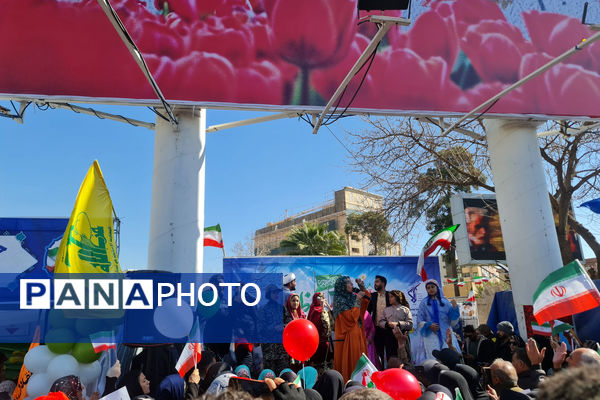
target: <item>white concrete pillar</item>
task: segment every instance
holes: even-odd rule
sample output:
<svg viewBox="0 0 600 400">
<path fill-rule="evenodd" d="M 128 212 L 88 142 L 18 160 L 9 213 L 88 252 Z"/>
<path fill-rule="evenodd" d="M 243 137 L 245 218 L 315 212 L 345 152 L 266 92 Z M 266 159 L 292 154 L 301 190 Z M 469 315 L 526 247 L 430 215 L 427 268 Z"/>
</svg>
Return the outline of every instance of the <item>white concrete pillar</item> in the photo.
<svg viewBox="0 0 600 400">
<path fill-rule="evenodd" d="M 522 337 L 526 338 L 526 328 L 523 309 L 523 305 L 531 305 L 534 292 L 545 277 L 551 272 L 563 266 L 549 198 L 545 174 L 536 134 L 537 123 L 533 122 L 510 120 L 488 119 L 483 122 L 486 128 L 488 145 L 500 219 L 516 312 Z"/>
<path fill-rule="evenodd" d="M 148 269 L 157 269 L 178 272 L 203 272 L 203 241 L 204 221 L 206 109 L 193 111 L 188 110 L 176 112 L 179 123 L 179 131 L 175 131 L 170 123 L 159 117 L 156 118 L 150 232 L 148 255 Z"/>
</svg>

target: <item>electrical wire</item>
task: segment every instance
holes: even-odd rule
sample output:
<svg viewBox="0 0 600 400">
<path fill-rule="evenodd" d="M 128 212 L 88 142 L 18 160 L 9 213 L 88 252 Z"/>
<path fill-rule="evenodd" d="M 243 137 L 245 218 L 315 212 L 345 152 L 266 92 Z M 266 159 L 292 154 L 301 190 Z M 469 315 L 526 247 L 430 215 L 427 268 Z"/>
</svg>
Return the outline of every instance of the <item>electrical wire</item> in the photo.
<svg viewBox="0 0 600 400">
<path fill-rule="evenodd" d="M 378 49 L 381 42 L 380 41 L 367 61 L 363 66 L 369 63 L 367 68 L 364 73 L 360 83 L 352 97 L 344 109 L 339 115 L 339 116 L 332 121 L 329 121 L 330 118 L 322 124 L 326 126 L 334 123 L 344 116 L 344 115 L 355 99 L 359 92 L 366 78 L 375 58 Z M 334 113 L 337 108 L 337 105 L 335 110 L 334 108 Z M 340 99 L 344 96 L 342 95 Z"/>
<path fill-rule="evenodd" d="M 378 49 L 381 42 L 380 41 L 364 64 L 360 68 L 354 76 L 358 75 L 359 72 L 368 64 L 367 68 L 364 73 L 360 83 L 348 103 L 340 114 L 332 120 L 346 92 L 347 86 L 345 87 L 338 100 L 333 110 L 322 123 L 323 127 L 324 126 L 332 124 L 336 122 L 341 118 L 345 117 L 344 115 L 355 99 L 363 84 L 374 60 Z"/>
<path fill-rule="evenodd" d="M 153 112 L 158 116 L 164 120 L 166 121 L 170 121 L 168 117 L 165 116 L 160 113 L 153 107 L 147 106 L 147 108 L 151 110 Z"/>
<path fill-rule="evenodd" d="M 496 103 L 501 99 L 499 98 L 493 102 L 480 113 L 479 114 L 468 121 L 464 122 L 458 126 L 457 126 L 453 129 L 462 128 L 463 128 L 467 126 L 471 123 L 477 120 L 490 111 L 492 107 L 496 105 Z"/>
<path fill-rule="evenodd" d="M 120 30 L 131 49 L 133 49 L 142 64 L 140 66 L 151 84 L 153 90 L 161 102 L 169 117 L 170 121 L 177 125 L 178 123 L 177 119 L 173 113 L 171 107 L 163 96 L 150 71 L 141 52 L 126 29 L 120 18 L 108 0 L 104 0 L 104 2 L 108 8 L 110 15 Z"/>
</svg>

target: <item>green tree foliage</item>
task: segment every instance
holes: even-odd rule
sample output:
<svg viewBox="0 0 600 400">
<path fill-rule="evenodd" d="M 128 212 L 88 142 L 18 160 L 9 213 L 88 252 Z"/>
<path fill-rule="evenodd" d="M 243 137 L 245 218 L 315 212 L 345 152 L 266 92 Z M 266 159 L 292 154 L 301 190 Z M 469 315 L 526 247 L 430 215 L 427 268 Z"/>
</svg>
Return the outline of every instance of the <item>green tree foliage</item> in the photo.
<svg viewBox="0 0 600 400">
<path fill-rule="evenodd" d="M 345 238 L 336 231 L 327 231 L 327 224 L 322 224 L 305 223 L 301 226 L 293 227 L 287 238 L 280 243 L 280 253 L 287 255 L 346 255 L 346 249 Z"/>
<path fill-rule="evenodd" d="M 373 247 L 372 255 L 378 255 L 385 251 L 385 246 L 395 244 L 388 230 L 391 224 L 382 212 L 369 211 L 362 213 L 354 213 L 349 215 L 347 219 L 347 223 L 345 227 L 345 231 L 346 235 L 351 235 L 356 234 L 367 238 Z"/>
</svg>

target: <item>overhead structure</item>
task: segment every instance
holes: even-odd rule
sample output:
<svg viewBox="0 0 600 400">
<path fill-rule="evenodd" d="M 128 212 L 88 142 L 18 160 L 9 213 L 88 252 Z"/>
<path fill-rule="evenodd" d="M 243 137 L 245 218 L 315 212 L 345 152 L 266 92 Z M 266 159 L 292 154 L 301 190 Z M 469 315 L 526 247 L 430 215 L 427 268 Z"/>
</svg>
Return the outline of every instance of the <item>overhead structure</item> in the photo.
<svg viewBox="0 0 600 400">
<path fill-rule="evenodd" d="M 495 173 L 506 182 L 499 186 L 498 201 L 502 212 L 511 200 L 511 190 L 527 188 L 529 194 L 518 199 L 539 212 L 535 217 L 507 221 L 518 240 L 526 243 L 524 223 L 539 224 L 547 217 L 547 206 L 532 203 L 542 201 L 542 187 L 528 185 L 517 177 L 510 181 L 514 170 L 497 166 L 511 145 L 532 146 L 536 132 L 528 121 L 558 119 L 596 122 L 600 117 L 600 50 L 589 27 L 580 23 L 581 8 L 574 2 L 511 2 L 502 8 L 497 2 L 486 0 L 457 0 L 450 2 L 412 2 L 410 23 L 398 9 L 357 26 L 357 8 L 374 7 L 357 0 L 319 0 L 312 2 L 290 2 L 279 0 L 268 2 L 169 2 L 169 8 L 157 9 L 164 1 L 103 0 L 82 2 L 55 0 L 5 0 L 0 18 L 0 36 L 7 38 L 0 59 L 0 99 L 58 104 L 86 103 L 140 105 L 160 108 L 167 120 L 157 117 L 149 264 L 153 267 L 201 271 L 204 197 L 204 165 L 206 122 L 204 108 L 266 111 L 276 113 L 259 120 L 311 115 L 315 133 L 333 113 L 336 103 L 349 114 L 417 116 L 447 132 L 454 129 L 469 135 L 462 123 L 470 117 L 485 117 Z M 549 268 L 556 268 L 555 250 L 550 250 L 546 266 L 538 270 L 536 265 L 522 266 L 534 276 L 541 276 Z M 539 165 L 528 166 L 523 158 L 515 161 L 527 176 L 539 178 Z M 543 246 L 530 246 L 538 252 L 558 245 L 551 233 L 544 234 Z M 369 59 L 369 68 L 361 83 L 350 80 L 355 71 Z M 256 120 L 211 126 L 210 131 L 252 123 Z M 600 7 L 589 7 L 588 19 L 600 22 Z M 462 121 L 449 125 L 449 118 L 465 117 Z M 1 113 L 22 119 L 22 113 Z M 487 120 L 502 117 L 507 123 Z M 509 268 L 516 262 L 509 254 Z M 343 96 L 344 88 L 354 96 Z"/>
</svg>

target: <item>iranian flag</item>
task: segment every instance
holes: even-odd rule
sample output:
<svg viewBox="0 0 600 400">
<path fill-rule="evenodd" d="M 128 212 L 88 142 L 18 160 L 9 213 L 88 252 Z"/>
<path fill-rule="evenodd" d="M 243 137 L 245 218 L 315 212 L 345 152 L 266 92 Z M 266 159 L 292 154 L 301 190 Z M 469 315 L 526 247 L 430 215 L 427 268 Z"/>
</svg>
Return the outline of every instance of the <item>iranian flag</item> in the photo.
<svg viewBox="0 0 600 400">
<path fill-rule="evenodd" d="M 222 248 L 224 247 L 223 242 L 221 229 L 220 224 L 216 224 L 218 225 L 207 227 L 204 230 L 204 246 L 208 246 Z"/>
<path fill-rule="evenodd" d="M 579 261 L 576 260 L 549 274 L 541 283 L 535 292 L 533 298 L 533 313 L 536 320 L 540 323 L 583 312 L 596 307 L 600 305 L 600 293 Z"/>
<path fill-rule="evenodd" d="M 473 282 L 478 285 L 478 284 L 482 284 L 483 282 L 483 278 L 479 276 L 474 276 L 473 278 Z"/>
<path fill-rule="evenodd" d="M 115 335 L 114 331 L 102 331 L 90 335 L 90 339 L 95 353 L 99 353 L 106 350 L 111 349 L 115 349 L 117 348 Z"/>
<path fill-rule="evenodd" d="M 450 284 L 455 283 L 459 280 L 458 279 L 454 279 L 446 278 L 446 282 Z"/>
<path fill-rule="evenodd" d="M 552 328 L 549 323 L 545 323 L 541 325 L 540 325 L 535 321 L 532 320 L 531 323 L 533 334 L 545 336 L 551 336 L 552 330 Z"/>
<path fill-rule="evenodd" d="M 427 242 L 423 248 L 419 256 L 417 266 L 417 275 L 421 275 L 422 281 L 427 281 L 427 274 L 424 268 L 424 259 L 430 255 L 439 247 L 441 247 L 447 250 L 450 247 L 454 231 L 460 226 L 457 224 L 439 231 L 432 236 Z"/>
<path fill-rule="evenodd" d="M 196 320 L 191 330 L 190 335 L 188 335 L 188 341 L 184 347 L 175 367 L 180 376 L 183 378 L 188 371 L 195 367 L 201 358 L 202 344 L 201 332 L 198 319 Z"/>
<path fill-rule="evenodd" d="M 363 353 L 359 359 L 354 370 L 351 375 L 351 380 L 361 383 L 364 386 L 370 388 L 375 388 L 374 384 L 371 380 L 371 375 L 378 370 L 365 354 Z"/>
<path fill-rule="evenodd" d="M 473 302 L 477 301 L 476 300 L 473 290 L 472 289 L 469 293 L 468 297 L 466 301 Z"/>
<path fill-rule="evenodd" d="M 461 287 L 465 286 L 466 283 L 463 281 L 461 281 L 456 284 L 458 285 L 456 286 Z"/>
</svg>

